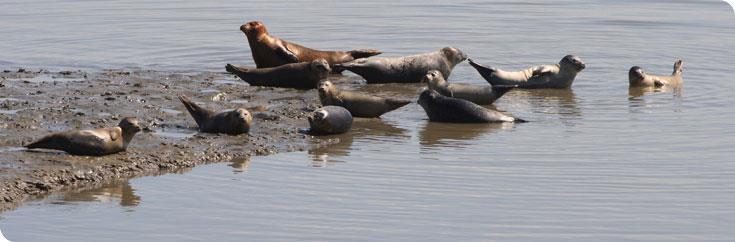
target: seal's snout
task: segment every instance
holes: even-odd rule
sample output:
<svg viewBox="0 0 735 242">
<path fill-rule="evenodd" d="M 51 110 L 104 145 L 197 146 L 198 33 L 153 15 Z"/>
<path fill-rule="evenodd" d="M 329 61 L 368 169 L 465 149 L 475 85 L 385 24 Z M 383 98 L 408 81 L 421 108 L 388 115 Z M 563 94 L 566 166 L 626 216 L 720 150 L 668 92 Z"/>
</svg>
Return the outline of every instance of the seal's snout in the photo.
<svg viewBox="0 0 735 242">
<path fill-rule="evenodd" d="M 248 24 L 244 24 L 240 26 L 240 30 L 245 33 L 247 33 L 248 29 Z"/>
</svg>

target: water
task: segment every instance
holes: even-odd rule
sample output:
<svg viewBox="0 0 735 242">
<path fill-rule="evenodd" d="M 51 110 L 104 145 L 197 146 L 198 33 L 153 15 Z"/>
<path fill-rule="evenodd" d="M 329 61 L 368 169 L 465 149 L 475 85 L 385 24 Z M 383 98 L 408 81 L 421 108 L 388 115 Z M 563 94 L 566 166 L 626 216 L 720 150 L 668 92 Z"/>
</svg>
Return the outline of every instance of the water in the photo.
<svg viewBox="0 0 735 242">
<path fill-rule="evenodd" d="M 735 165 L 733 161 L 734 130 L 732 59 L 735 42 L 735 14 L 723 1 L 489 1 L 485 2 L 395 1 L 354 3 L 326 1 L 273 2 L 205 1 L 32 1 L 5 2 L 0 10 L 0 67 L 38 67 L 56 69 L 144 68 L 181 71 L 221 71 L 226 62 L 254 66 L 239 25 L 250 20 L 263 20 L 272 34 L 311 47 L 323 49 L 375 48 L 396 56 L 432 51 L 448 45 L 457 46 L 479 62 L 513 70 L 536 64 L 552 64 L 571 52 L 588 63 L 571 90 L 514 90 L 495 104 L 497 108 L 532 122 L 524 124 L 454 125 L 428 123 L 419 105 L 411 105 L 386 115 L 382 120 L 357 120 L 351 133 L 340 136 L 345 142 L 328 148 L 269 156 L 199 167 L 186 173 L 138 178 L 106 187 L 54 195 L 1 215 L 0 229 L 12 241 L 125 241 L 359 240 L 636 241 L 730 241 L 735 235 Z M 668 74 L 676 57 L 683 57 L 685 86 L 681 93 L 663 92 L 638 94 L 627 90 L 627 69 L 638 64 L 651 73 Z M 478 74 L 465 62 L 456 68 L 449 81 L 485 84 Z M 385 91 L 383 86 L 347 85 L 362 91 Z M 412 99 L 416 97 L 412 87 L 391 92 Z M 347 74 L 340 83 L 352 83 L 357 78 Z"/>
</svg>

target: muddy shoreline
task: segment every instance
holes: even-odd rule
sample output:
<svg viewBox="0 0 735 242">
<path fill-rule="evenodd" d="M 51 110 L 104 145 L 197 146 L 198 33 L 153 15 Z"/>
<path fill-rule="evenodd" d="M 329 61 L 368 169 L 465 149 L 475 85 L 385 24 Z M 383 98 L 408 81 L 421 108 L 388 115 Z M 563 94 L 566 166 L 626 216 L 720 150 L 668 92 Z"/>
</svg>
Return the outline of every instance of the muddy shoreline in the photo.
<svg viewBox="0 0 735 242">
<path fill-rule="evenodd" d="M 136 176 L 154 175 L 207 163 L 226 162 L 232 159 L 283 152 L 313 149 L 340 142 L 336 137 L 316 137 L 302 134 L 297 131 L 308 126 L 306 115 L 319 105 L 315 92 L 278 88 L 251 87 L 231 75 L 222 73 L 177 73 L 140 70 L 107 70 L 97 73 L 78 71 L 58 71 L 20 69 L 1 71 L 0 76 L 0 204 L 0 211 L 12 210 L 27 199 L 66 189 L 98 185 Z M 144 131 L 136 135 L 126 152 L 102 157 L 71 156 L 61 152 L 38 151 L 28 152 L 21 146 L 48 133 L 64 130 L 115 126 L 122 117 L 134 116 L 141 120 Z M 254 125 L 249 134 L 235 136 L 198 133 L 194 121 L 175 97 L 180 93 L 211 109 L 230 109 L 244 106 L 255 116 Z"/>
</svg>

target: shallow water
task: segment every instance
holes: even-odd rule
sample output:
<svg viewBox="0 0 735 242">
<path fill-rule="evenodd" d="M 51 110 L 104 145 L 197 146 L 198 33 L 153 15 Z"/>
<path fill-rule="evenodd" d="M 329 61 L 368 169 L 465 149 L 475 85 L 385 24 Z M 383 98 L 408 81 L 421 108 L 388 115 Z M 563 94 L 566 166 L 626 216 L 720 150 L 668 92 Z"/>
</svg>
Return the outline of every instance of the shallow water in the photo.
<svg viewBox="0 0 735 242">
<path fill-rule="evenodd" d="M 322 1 L 273 2 L 203 1 L 31 1 L 7 2 L 0 10 L 0 68 L 35 67 L 58 69 L 146 68 L 179 71 L 222 71 L 225 63 L 254 66 L 246 42 L 238 27 L 246 20 L 263 20 L 272 34 L 311 47 L 323 49 L 379 48 L 386 56 L 398 56 L 436 50 L 449 44 L 460 48 L 478 62 L 513 70 L 536 64 L 553 64 L 569 52 L 580 56 L 588 65 L 570 90 L 514 90 L 498 101 L 494 107 L 532 122 L 523 124 L 457 125 L 428 123 L 420 106 L 412 104 L 377 120 L 357 119 L 352 132 L 338 137 L 344 142 L 331 147 L 199 167 L 188 173 L 139 178 L 105 187 L 50 196 L 1 215 L 0 229 L 12 241 L 143 240 L 171 241 L 306 240 L 456 240 L 542 241 L 729 241 L 735 236 L 735 167 L 732 156 L 735 143 L 732 75 L 735 13 L 722 1 L 628 1 L 503 1 L 471 2 L 420 1 L 353 3 Z M 650 73 L 668 74 L 676 57 L 683 57 L 685 86 L 681 93 L 628 91 L 627 69 L 638 64 Z M 353 84 L 360 78 L 350 75 L 332 78 L 344 87 L 367 92 L 378 91 L 414 99 L 419 86 Z M 487 85 L 474 70 L 464 62 L 453 71 L 450 81 Z"/>
</svg>

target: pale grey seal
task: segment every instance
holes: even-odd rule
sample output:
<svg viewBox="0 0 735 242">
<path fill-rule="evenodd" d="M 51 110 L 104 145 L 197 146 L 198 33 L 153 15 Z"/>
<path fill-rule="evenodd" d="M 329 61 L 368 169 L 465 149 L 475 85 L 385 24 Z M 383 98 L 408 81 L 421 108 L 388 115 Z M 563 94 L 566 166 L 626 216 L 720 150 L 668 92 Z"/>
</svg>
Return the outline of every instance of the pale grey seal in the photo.
<svg viewBox="0 0 735 242">
<path fill-rule="evenodd" d="M 427 72 L 431 70 L 439 70 L 445 78 L 448 78 L 453 68 L 459 63 L 468 58 L 463 52 L 456 48 L 450 47 L 446 47 L 434 52 L 396 58 L 382 58 L 378 57 L 358 59 L 353 61 L 334 65 L 334 69 L 345 69 L 355 73 L 361 76 L 369 83 L 418 83 Z"/>
<path fill-rule="evenodd" d="M 585 69 L 586 65 L 577 57 L 573 55 L 567 55 L 557 65 L 545 65 L 537 66 L 521 71 L 514 72 L 504 71 L 496 68 L 484 66 L 475 62 L 470 58 L 469 63 L 480 73 L 482 77 L 492 85 L 518 85 L 519 88 L 570 88 L 577 74 Z"/>
</svg>

